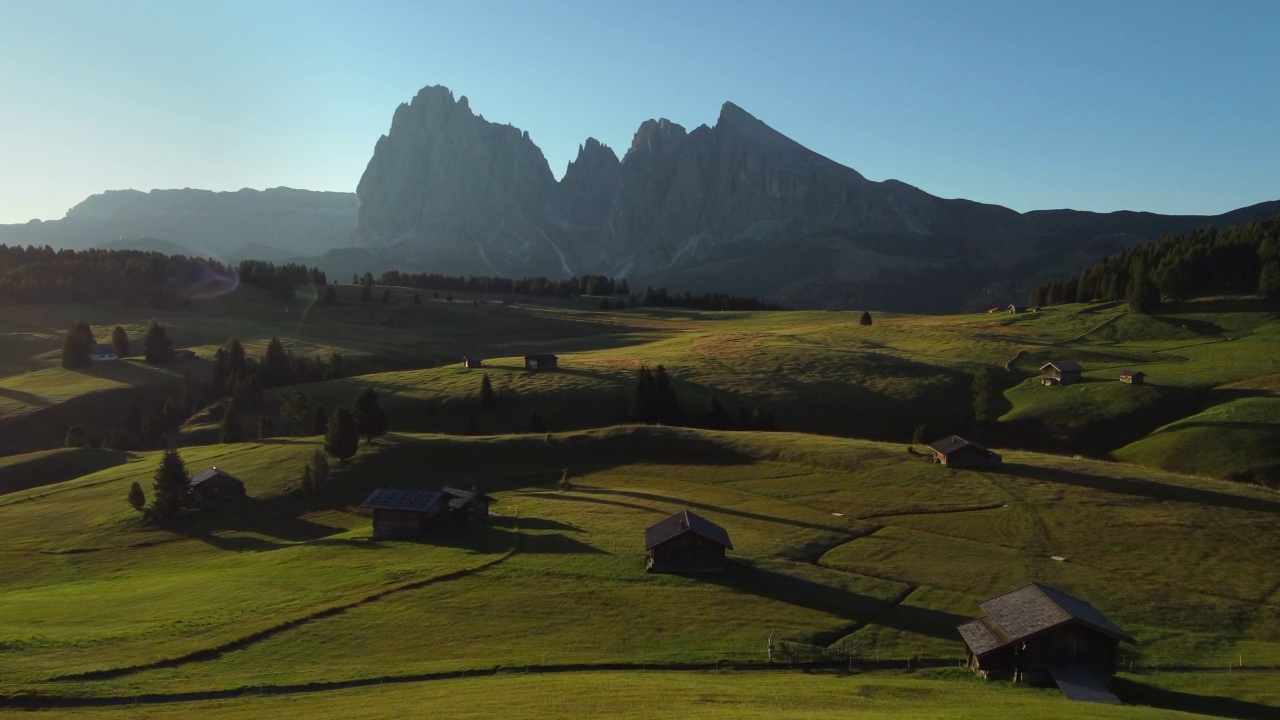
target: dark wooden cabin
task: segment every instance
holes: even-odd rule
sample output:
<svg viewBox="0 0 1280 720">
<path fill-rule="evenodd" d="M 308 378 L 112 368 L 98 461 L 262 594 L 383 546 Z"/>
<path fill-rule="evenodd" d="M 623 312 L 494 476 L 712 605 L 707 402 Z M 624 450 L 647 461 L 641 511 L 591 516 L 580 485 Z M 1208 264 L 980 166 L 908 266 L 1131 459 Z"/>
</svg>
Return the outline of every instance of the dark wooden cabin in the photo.
<svg viewBox="0 0 1280 720">
<path fill-rule="evenodd" d="M 542 353 L 538 354 L 525 355 L 525 366 L 527 370 L 540 371 L 557 369 L 558 365 L 558 356 L 547 353 Z"/>
<path fill-rule="evenodd" d="M 646 548 L 648 554 L 647 571 L 661 573 L 697 574 L 723 572 L 725 568 L 725 552 L 734 548 L 726 530 L 712 522 L 688 510 L 683 510 L 647 528 L 645 532 Z"/>
<path fill-rule="evenodd" d="M 1058 684 L 1072 699 L 1090 699 L 1107 702 L 1116 702 L 1107 689 L 1117 667 L 1117 648 L 1120 641 L 1136 644 L 1135 640 L 1090 604 L 1061 591 L 1035 583 L 979 604 L 986 616 L 960 625 L 958 629 L 968 649 L 968 667 L 982 677 L 1043 686 Z"/>
<path fill-rule="evenodd" d="M 212 467 L 198 473 L 191 478 L 188 485 L 188 498 L 192 504 L 208 504 L 230 499 L 247 497 L 244 482 L 229 473 L 216 467 Z"/>
<path fill-rule="evenodd" d="M 948 467 L 961 468 L 999 468 L 1002 463 L 1002 456 L 979 445 L 966 440 L 956 435 L 953 435 L 928 445 L 934 452 L 934 461 Z"/>
<path fill-rule="evenodd" d="M 1120 373 L 1119 378 L 1121 382 L 1131 384 L 1144 384 L 1145 380 L 1145 373 L 1141 371 L 1123 370 Z"/>
<path fill-rule="evenodd" d="M 485 520 L 489 514 L 489 506 L 496 501 L 490 496 L 474 491 L 469 491 L 448 487 L 444 487 L 441 492 L 447 496 L 449 512 L 454 518 L 468 521 Z"/>
<path fill-rule="evenodd" d="M 1071 361 L 1059 361 L 1047 363 L 1040 368 L 1042 375 L 1042 384 L 1046 386 L 1075 384 L 1081 381 L 1083 369 L 1078 363 Z"/>
<path fill-rule="evenodd" d="M 373 540 L 404 537 L 412 537 L 423 533 L 431 524 L 448 511 L 448 496 L 439 491 L 430 491 L 387 488 L 376 489 L 363 503 L 360 507 L 373 510 Z"/>
<path fill-rule="evenodd" d="M 464 368 L 483 368 L 483 361 L 481 357 L 468 355 L 463 357 Z"/>
</svg>

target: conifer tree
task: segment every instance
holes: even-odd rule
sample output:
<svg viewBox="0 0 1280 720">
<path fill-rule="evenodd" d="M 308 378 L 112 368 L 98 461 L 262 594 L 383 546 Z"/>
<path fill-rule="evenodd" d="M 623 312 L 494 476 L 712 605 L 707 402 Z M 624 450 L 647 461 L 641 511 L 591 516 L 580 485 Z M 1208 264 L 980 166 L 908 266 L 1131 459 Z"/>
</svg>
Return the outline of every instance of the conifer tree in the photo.
<svg viewBox="0 0 1280 720">
<path fill-rule="evenodd" d="M 633 422 L 649 424 L 656 422 L 656 405 L 654 399 L 654 376 L 647 366 L 642 366 L 638 372 L 636 384 L 633 393 L 629 415 Z"/>
<path fill-rule="evenodd" d="M 386 418 L 378 400 L 377 393 L 371 388 L 366 388 L 356 399 L 353 406 L 353 415 L 360 435 L 370 442 L 376 437 L 383 435 L 386 431 Z"/>
<path fill-rule="evenodd" d="M 227 408 L 222 420 L 221 427 L 220 442 L 226 444 L 237 443 L 243 441 L 243 427 L 241 419 L 233 404 L 227 407 Z"/>
<path fill-rule="evenodd" d="M 130 345 L 128 336 L 123 327 L 117 325 L 112 332 L 112 342 L 113 350 L 117 356 L 123 358 L 130 355 Z"/>
<path fill-rule="evenodd" d="M 144 340 L 145 350 L 145 359 L 147 363 L 160 364 L 171 362 L 173 358 L 173 346 L 163 326 L 153 319 L 149 323 Z"/>
<path fill-rule="evenodd" d="M 1280 261 L 1274 260 L 1270 260 L 1263 263 L 1260 273 L 1258 287 L 1258 292 L 1265 297 L 1272 300 L 1280 300 Z"/>
<path fill-rule="evenodd" d="M 304 469 L 303 487 L 311 492 L 319 492 L 328 482 L 330 469 L 327 458 L 324 452 L 317 449 L 311 455 Z"/>
<path fill-rule="evenodd" d="M 67 331 L 65 336 L 61 356 L 61 366 L 70 369 L 87 367 L 91 365 L 90 346 L 83 340 L 83 335 L 74 324 Z"/>
<path fill-rule="evenodd" d="M 323 406 L 317 405 L 313 415 L 310 435 L 324 435 L 328 428 L 328 417 Z"/>
<path fill-rule="evenodd" d="M 864 311 L 860 318 L 860 325 L 865 326 L 869 326 L 873 324 L 872 317 L 868 311 Z"/>
<path fill-rule="evenodd" d="M 140 484 L 134 481 L 131 486 L 127 496 L 130 506 L 139 511 L 143 511 L 146 504 L 146 496 Z"/>
<path fill-rule="evenodd" d="M 1140 260 L 1135 259 L 1132 266 L 1130 277 L 1125 296 L 1126 303 L 1133 312 L 1145 314 L 1154 311 L 1159 303 L 1159 291 L 1151 281 L 1144 265 Z"/>
<path fill-rule="evenodd" d="M 325 452 L 341 461 L 345 461 L 357 452 L 360 434 L 354 418 L 350 411 L 345 408 L 339 408 L 330 417 L 325 437 Z"/>
<path fill-rule="evenodd" d="M 159 524 L 163 524 L 173 521 L 177 516 L 181 506 L 185 503 L 190 481 L 190 477 L 183 461 L 177 450 L 171 448 L 166 450 L 153 477 L 153 500 L 148 514 L 150 519 Z"/>
</svg>

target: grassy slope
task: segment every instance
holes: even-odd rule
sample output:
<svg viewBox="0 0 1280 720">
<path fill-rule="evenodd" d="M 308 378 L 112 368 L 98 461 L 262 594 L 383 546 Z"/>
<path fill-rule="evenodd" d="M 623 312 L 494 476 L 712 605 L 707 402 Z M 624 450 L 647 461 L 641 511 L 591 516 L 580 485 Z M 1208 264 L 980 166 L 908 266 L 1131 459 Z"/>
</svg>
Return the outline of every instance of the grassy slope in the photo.
<svg viewBox="0 0 1280 720">
<path fill-rule="evenodd" d="M 1050 691 L 983 683 L 945 671 L 926 671 L 912 675 L 888 672 L 855 675 L 717 671 L 678 673 L 648 671 L 532 675 L 514 674 L 281 696 L 248 696 L 229 700 L 75 711 L 77 716 L 97 719 L 217 717 L 224 718 L 301 717 L 381 718 L 420 713 L 425 706 L 434 715 L 458 718 L 559 718 L 582 717 L 639 718 L 668 717 L 697 718 L 918 718 L 922 720 L 980 720 L 999 716 L 1094 720 L 1116 719 L 1149 720 L 1217 716 L 1251 719 L 1267 717 L 1280 702 L 1271 677 L 1158 676 L 1123 679 L 1126 696 L 1143 700 L 1148 707 L 1122 707 L 1073 703 Z M 1244 695 L 1247 700 L 1222 697 L 1231 693 Z M 0 715 L 19 717 L 18 710 Z"/>
<path fill-rule="evenodd" d="M 782 655 L 813 659 L 843 645 L 864 658 L 956 657 L 963 653 L 953 626 L 976 613 L 977 601 L 1030 580 L 1043 580 L 1093 600 L 1142 642 L 1123 651 L 1141 664 L 1221 665 L 1241 654 L 1249 665 L 1280 664 L 1280 598 L 1271 560 L 1280 548 L 1275 522 L 1280 502 L 1264 491 L 1097 462 L 1010 452 L 1008 473 L 948 471 L 878 443 L 786 434 L 764 435 L 622 428 L 570 435 L 494 438 L 399 437 L 360 453 L 325 495 L 304 506 L 278 493 L 293 482 L 311 444 L 290 442 L 184 450 L 191 466 L 225 466 L 249 482 L 253 505 L 202 520 L 200 537 L 182 538 L 136 526 L 122 498 L 130 482 L 150 475 L 154 455 L 56 486 L 6 495 L 0 503 L 0 542 L 9 572 L 0 581 L 0 665 L 10 667 L 9 688 L 65 694 L 160 692 L 323 681 L 498 665 L 763 659 L 764 638 L 776 631 Z M 502 519 L 458 533 L 443 530 L 425 543 L 368 543 L 369 518 L 346 507 L 375 485 L 434 485 L 444 482 L 479 486 L 496 494 Z M 679 507 L 691 507 L 728 527 L 735 541 L 734 566 L 723 578 L 699 580 L 643 574 L 642 528 Z M 339 604 L 351 606 L 209 658 L 102 680 L 41 682 L 79 672 L 154 662 L 221 645 Z M 415 585 L 453 570 L 486 567 L 450 581 Z M 552 489 L 565 466 L 576 475 L 568 492 Z M 360 600 L 390 590 L 374 603 Z"/>
</svg>

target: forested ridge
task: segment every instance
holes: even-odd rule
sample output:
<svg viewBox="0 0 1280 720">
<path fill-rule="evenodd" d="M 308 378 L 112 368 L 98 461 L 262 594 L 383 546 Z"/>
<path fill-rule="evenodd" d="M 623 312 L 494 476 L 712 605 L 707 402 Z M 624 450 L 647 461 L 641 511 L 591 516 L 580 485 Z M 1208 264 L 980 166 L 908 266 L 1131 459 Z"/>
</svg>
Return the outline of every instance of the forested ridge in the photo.
<svg viewBox="0 0 1280 720">
<path fill-rule="evenodd" d="M 1029 294 L 1029 305 L 1036 306 L 1099 300 L 1126 301 L 1134 310 L 1147 311 L 1162 301 L 1216 294 L 1260 294 L 1272 299 L 1280 299 L 1280 215 L 1260 223 L 1253 222 L 1221 228 L 1205 227 L 1180 235 L 1166 235 L 1154 242 L 1134 247 L 1108 257 L 1065 280 L 1053 280 L 1034 287 Z"/>
</svg>

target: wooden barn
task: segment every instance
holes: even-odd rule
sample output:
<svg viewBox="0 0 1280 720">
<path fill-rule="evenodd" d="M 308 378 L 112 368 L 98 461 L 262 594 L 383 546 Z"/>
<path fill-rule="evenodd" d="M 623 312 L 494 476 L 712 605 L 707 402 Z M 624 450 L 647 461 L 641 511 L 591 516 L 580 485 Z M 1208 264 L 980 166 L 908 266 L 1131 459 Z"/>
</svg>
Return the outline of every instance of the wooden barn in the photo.
<svg viewBox="0 0 1280 720">
<path fill-rule="evenodd" d="M 376 489 L 363 503 L 360 507 L 373 510 L 373 540 L 403 537 L 411 537 L 421 534 L 435 521 L 448 512 L 448 496 L 439 491 L 429 491 L 387 488 Z"/>
<path fill-rule="evenodd" d="M 468 521 L 485 520 L 489 514 L 489 506 L 496 501 L 492 497 L 476 491 L 469 491 L 448 487 L 444 487 L 441 492 L 447 496 L 449 512 L 454 518 Z"/>
<path fill-rule="evenodd" d="M 960 624 L 958 630 L 968 649 L 968 667 L 983 678 L 1046 686 L 1057 684 L 1070 698 L 1108 702 L 1118 702 L 1108 689 L 1117 667 L 1117 648 L 1120 641 L 1137 644 L 1132 637 L 1088 603 L 1058 590 L 1035 583 L 979 604 L 986 617 Z"/>
<path fill-rule="evenodd" d="M 1075 384 L 1081 381 L 1083 369 L 1078 363 L 1071 361 L 1058 361 L 1047 363 L 1040 368 L 1042 375 L 1042 384 L 1046 386 L 1065 385 Z"/>
<path fill-rule="evenodd" d="M 89 357 L 92 362 L 97 362 L 113 361 L 121 359 L 116 353 L 112 345 L 94 343 L 89 346 Z"/>
<path fill-rule="evenodd" d="M 540 371 L 557 369 L 558 365 L 558 356 L 547 353 L 542 353 L 538 354 L 525 355 L 525 366 L 527 370 Z"/>
<path fill-rule="evenodd" d="M 483 367 L 483 359 L 477 356 L 467 355 L 463 357 L 464 367 L 470 369 Z"/>
<path fill-rule="evenodd" d="M 683 510 L 647 528 L 645 532 L 646 548 L 648 553 L 647 572 L 690 574 L 723 572 L 725 568 L 725 552 L 733 548 L 727 530 L 688 510 Z"/>
<path fill-rule="evenodd" d="M 930 449 L 934 451 L 934 461 L 948 467 L 961 468 L 999 468 L 1002 463 L 1002 456 L 979 445 L 966 440 L 956 435 L 953 435 L 928 445 Z"/>
<path fill-rule="evenodd" d="M 1121 382 L 1131 384 L 1145 384 L 1145 373 L 1141 371 L 1123 370 L 1120 373 L 1119 378 Z"/>
<path fill-rule="evenodd" d="M 233 475 L 216 467 L 211 467 L 192 476 L 188 485 L 188 499 L 194 504 L 206 504 L 236 498 L 242 498 L 248 496 L 243 482 Z"/>
</svg>

